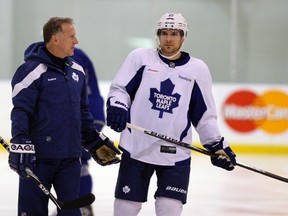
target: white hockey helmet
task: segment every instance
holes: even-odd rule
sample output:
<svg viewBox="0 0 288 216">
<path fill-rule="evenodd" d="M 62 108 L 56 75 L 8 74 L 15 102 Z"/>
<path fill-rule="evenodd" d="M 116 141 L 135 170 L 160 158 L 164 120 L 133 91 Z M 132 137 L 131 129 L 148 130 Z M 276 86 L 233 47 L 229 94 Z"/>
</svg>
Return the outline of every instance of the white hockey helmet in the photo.
<svg viewBox="0 0 288 216">
<path fill-rule="evenodd" d="M 156 24 L 156 34 L 158 35 L 159 30 L 162 29 L 178 29 L 183 31 L 185 37 L 187 37 L 188 27 L 188 25 L 185 18 L 183 17 L 181 13 L 165 13 Z"/>
</svg>

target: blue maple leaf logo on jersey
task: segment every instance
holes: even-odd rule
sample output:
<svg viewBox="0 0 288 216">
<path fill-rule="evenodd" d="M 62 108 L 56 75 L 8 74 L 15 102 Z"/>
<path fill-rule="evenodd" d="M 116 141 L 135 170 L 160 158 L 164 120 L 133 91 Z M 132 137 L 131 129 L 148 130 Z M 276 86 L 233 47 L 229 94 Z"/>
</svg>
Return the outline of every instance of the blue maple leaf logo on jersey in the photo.
<svg viewBox="0 0 288 216">
<path fill-rule="evenodd" d="M 159 91 L 155 88 L 151 88 L 150 91 L 150 95 L 149 100 L 152 104 L 152 109 L 157 110 L 161 113 L 159 113 L 159 118 L 163 118 L 163 112 L 172 113 L 174 108 L 179 106 L 179 100 L 181 96 L 177 93 L 172 94 L 175 86 L 171 81 L 172 80 L 168 79 L 160 83 L 160 91 Z"/>
</svg>

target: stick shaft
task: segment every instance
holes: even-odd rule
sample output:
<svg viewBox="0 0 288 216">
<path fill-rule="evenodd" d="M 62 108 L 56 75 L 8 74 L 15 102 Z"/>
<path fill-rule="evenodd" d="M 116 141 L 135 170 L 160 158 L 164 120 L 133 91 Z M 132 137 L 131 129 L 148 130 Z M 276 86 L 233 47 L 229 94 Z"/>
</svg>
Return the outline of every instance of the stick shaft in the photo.
<svg viewBox="0 0 288 216">
<path fill-rule="evenodd" d="M 36 175 L 34 175 L 32 171 L 27 167 L 26 166 L 25 170 L 30 179 L 34 181 L 43 192 L 44 193 L 48 196 L 57 207 L 57 209 L 58 207 L 61 211 L 63 204 L 56 199 L 49 191 L 41 182 Z M 9 146 L 6 142 L 1 136 L 0 138 L 0 142 L 3 147 L 8 151 L 9 151 Z"/>
<path fill-rule="evenodd" d="M 164 135 L 158 133 L 153 131 L 147 130 L 141 127 L 134 125 L 130 123 L 128 123 L 125 125 L 129 128 L 137 130 L 146 134 L 163 140 L 169 142 L 198 152 L 209 156 L 215 156 L 215 154 L 213 154 L 207 150 L 196 146 L 191 145 L 175 139 L 171 137 Z M 288 178 L 283 177 L 264 170 L 258 168 L 243 164 L 244 163 L 237 162 L 236 165 L 242 168 L 261 174 L 278 180 L 288 183 Z"/>
<path fill-rule="evenodd" d="M 83 196 L 77 199 L 71 201 L 65 202 L 57 200 L 53 194 L 47 189 L 39 179 L 32 171 L 30 168 L 26 167 L 25 170 L 29 178 L 30 179 L 41 189 L 43 193 L 49 197 L 52 202 L 56 205 L 58 209 L 62 210 L 66 210 L 70 209 L 79 208 L 89 205 L 93 203 L 95 199 L 95 196 L 91 193 Z M 0 143 L 9 153 L 9 146 L 5 140 L 0 136 Z"/>
<path fill-rule="evenodd" d="M 62 210 L 63 208 L 63 202 L 59 201 L 55 198 L 53 194 L 51 194 L 49 190 L 45 187 L 35 174 L 27 167 L 25 169 L 27 174 L 31 180 L 33 180 L 43 192 L 45 194 L 46 194 L 57 207 L 58 209 Z"/>
</svg>

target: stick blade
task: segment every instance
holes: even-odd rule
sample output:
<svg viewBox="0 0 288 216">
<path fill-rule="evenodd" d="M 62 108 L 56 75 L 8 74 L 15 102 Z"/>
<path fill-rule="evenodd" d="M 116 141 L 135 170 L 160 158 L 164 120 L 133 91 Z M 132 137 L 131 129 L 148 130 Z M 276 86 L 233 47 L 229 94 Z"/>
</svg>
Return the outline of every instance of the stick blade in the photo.
<svg viewBox="0 0 288 216">
<path fill-rule="evenodd" d="M 81 197 L 80 197 L 77 199 L 71 201 L 65 202 L 62 203 L 61 210 L 65 210 L 79 208 L 89 205 L 90 205 L 95 201 L 95 197 L 94 194 L 90 193 L 91 194 L 87 194 Z"/>
</svg>

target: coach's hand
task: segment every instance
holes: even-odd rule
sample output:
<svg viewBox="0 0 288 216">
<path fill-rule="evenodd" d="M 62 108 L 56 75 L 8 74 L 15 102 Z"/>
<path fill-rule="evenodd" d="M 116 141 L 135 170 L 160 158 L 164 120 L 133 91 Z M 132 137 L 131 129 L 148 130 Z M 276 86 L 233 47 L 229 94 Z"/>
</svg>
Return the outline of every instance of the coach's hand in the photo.
<svg viewBox="0 0 288 216">
<path fill-rule="evenodd" d="M 83 144 L 84 148 L 89 151 L 89 152 L 94 160 L 99 164 L 103 166 L 119 163 L 120 159 L 116 156 L 121 153 L 118 148 L 115 147 L 113 142 L 107 137 L 102 133 L 99 133 L 99 136 L 94 141 L 90 141 Z"/>
<path fill-rule="evenodd" d="M 222 137 L 220 141 L 209 145 L 205 145 L 203 146 L 211 152 L 215 154 L 215 156 L 211 156 L 211 163 L 215 166 L 216 166 L 220 167 L 229 171 L 233 170 L 235 165 L 236 165 L 236 156 L 235 154 L 227 144 L 227 146 L 223 146 L 224 138 Z"/>
<path fill-rule="evenodd" d="M 36 161 L 34 146 L 31 141 L 27 140 L 23 142 L 16 142 L 12 140 L 9 149 L 10 149 L 9 158 L 8 162 L 10 167 L 13 171 L 17 172 L 20 177 L 23 178 L 28 178 L 28 177 L 25 170 L 26 167 L 30 168 L 32 171 Z"/>
</svg>

